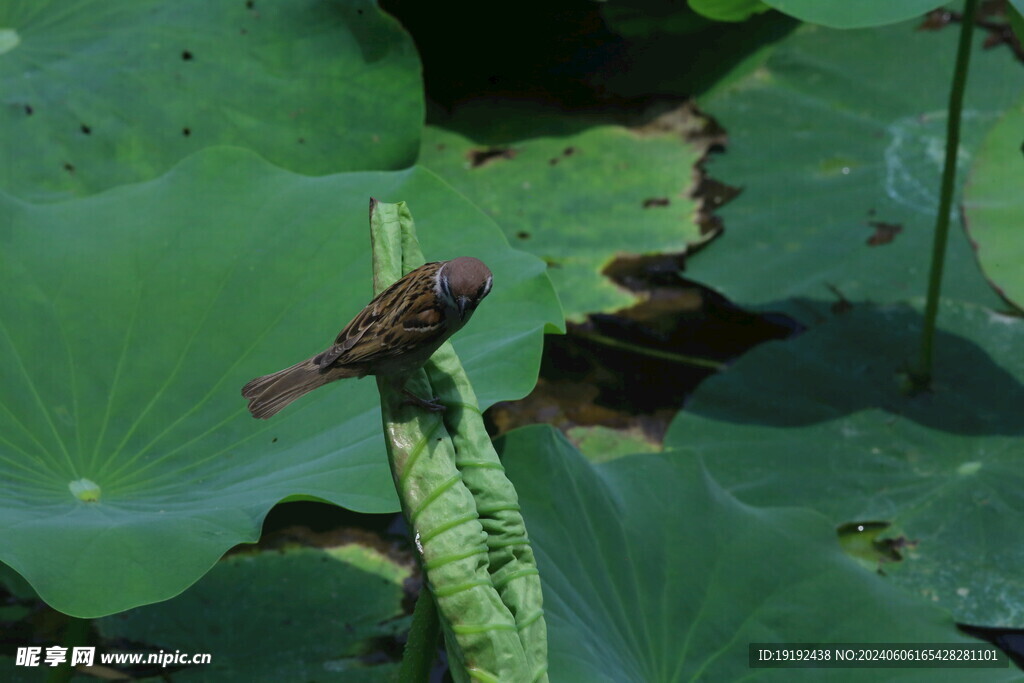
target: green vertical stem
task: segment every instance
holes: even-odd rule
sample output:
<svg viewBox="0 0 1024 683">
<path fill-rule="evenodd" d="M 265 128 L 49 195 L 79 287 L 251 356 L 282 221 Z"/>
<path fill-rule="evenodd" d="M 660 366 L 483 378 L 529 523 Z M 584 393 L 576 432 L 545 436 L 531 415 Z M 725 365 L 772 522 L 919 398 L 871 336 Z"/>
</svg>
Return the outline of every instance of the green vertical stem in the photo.
<svg viewBox="0 0 1024 683">
<path fill-rule="evenodd" d="M 72 658 L 73 648 L 85 646 L 89 639 L 89 633 L 91 625 L 91 620 L 68 616 L 64 626 L 61 641 L 61 645 L 67 649 L 67 662 L 52 668 L 48 667 L 49 672 L 46 678 L 47 683 L 64 683 L 72 679 L 76 671 L 70 664 Z"/>
<path fill-rule="evenodd" d="M 919 365 L 911 374 L 912 388 L 916 391 L 926 390 L 930 386 L 932 375 L 936 322 L 949 228 L 957 166 L 957 154 L 959 147 L 962 105 L 971 52 L 973 31 L 977 5 L 977 0 L 966 0 L 961 20 L 961 28 L 957 55 L 949 101 L 945 155 L 938 212 L 936 223 L 921 344 Z"/>
<path fill-rule="evenodd" d="M 440 625 L 436 605 L 425 579 L 415 606 L 411 625 L 396 683 L 403 683 L 429 680 L 431 667 L 435 658 L 440 630 Z"/>
</svg>

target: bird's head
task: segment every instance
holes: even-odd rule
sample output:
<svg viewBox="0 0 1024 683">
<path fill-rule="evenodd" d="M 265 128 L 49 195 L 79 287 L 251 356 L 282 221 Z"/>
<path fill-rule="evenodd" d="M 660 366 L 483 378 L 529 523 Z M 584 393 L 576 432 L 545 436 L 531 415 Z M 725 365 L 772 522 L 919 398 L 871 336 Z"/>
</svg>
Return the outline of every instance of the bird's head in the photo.
<svg viewBox="0 0 1024 683">
<path fill-rule="evenodd" d="M 488 267 L 480 260 L 472 257 L 459 257 L 446 262 L 441 271 L 442 286 L 446 291 L 451 303 L 458 309 L 460 317 L 464 322 L 468 319 L 479 304 L 490 292 L 492 285 L 492 274 Z"/>
</svg>

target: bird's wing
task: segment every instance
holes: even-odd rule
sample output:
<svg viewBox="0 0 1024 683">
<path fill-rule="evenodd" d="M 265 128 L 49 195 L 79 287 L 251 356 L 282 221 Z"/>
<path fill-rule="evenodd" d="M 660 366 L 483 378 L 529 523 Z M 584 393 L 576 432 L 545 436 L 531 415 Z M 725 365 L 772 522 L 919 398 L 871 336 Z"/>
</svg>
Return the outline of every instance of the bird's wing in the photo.
<svg viewBox="0 0 1024 683">
<path fill-rule="evenodd" d="M 315 361 L 322 368 L 332 365 L 364 364 L 401 355 L 424 344 L 429 344 L 444 334 L 444 312 L 437 303 L 433 291 L 434 275 L 442 263 L 435 262 L 426 264 L 406 275 L 371 301 L 339 334 L 333 346 L 318 356 Z"/>
</svg>

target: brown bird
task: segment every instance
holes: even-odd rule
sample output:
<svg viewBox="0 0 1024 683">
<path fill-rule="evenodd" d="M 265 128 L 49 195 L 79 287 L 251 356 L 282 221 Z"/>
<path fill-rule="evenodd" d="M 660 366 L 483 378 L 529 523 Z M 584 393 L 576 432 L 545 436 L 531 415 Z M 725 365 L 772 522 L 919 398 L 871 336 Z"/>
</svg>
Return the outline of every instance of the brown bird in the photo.
<svg viewBox="0 0 1024 683">
<path fill-rule="evenodd" d="M 479 304 L 492 289 L 492 273 L 482 261 L 472 257 L 460 257 L 447 261 L 427 263 L 404 276 L 372 300 L 339 334 L 331 347 L 313 357 L 275 373 L 253 379 L 242 388 L 242 395 L 249 400 L 248 408 L 255 418 L 267 419 L 293 401 L 310 391 L 335 380 L 373 375 L 390 377 L 412 402 L 433 411 L 443 411 L 445 406 L 416 396 L 403 387 L 409 375 L 422 366 L 443 343 L 466 324 Z"/>
</svg>

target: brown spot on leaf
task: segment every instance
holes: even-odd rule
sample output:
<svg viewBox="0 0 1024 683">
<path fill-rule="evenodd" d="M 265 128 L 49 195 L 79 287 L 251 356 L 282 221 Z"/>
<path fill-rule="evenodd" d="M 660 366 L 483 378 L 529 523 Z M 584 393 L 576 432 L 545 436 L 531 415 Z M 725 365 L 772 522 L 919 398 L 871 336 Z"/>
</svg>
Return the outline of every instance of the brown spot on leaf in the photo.
<svg viewBox="0 0 1024 683">
<path fill-rule="evenodd" d="M 484 149 L 476 149 L 469 152 L 468 157 L 470 162 L 471 168 L 478 168 L 498 160 L 510 160 L 516 157 L 517 152 L 513 149 L 509 147 L 491 147 Z"/>
<path fill-rule="evenodd" d="M 24 110 L 26 115 L 31 116 L 34 112 L 34 108 L 30 105 L 26 104 L 25 106 L 24 104 Z"/>
<path fill-rule="evenodd" d="M 573 146 L 567 146 L 562 152 L 562 157 L 569 157 L 575 154 L 578 150 Z M 554 157 L 549 160 L 549 164 L 553 166 L 559 163 L 560 159 L 559 157 Z"/>
<path fill-rule="evenodd" d="M 63 165 L 63 169 L 68 172 L 70 173 L 74 173 L 75 169 L 74 165 L 69 162 L 65 162 Z"/>
<path fill-rule="evenodd" d="M 551 424 L 564 431 L 580 426 L 602 425 L 609 428 L 626 430 L 641 435 L 656 443 L 662 439 L 670 418 L 667 414 L 656 416 L 633 416 L 625 412 L 597 404 L 599 389 L 592 384 L 568 380 L 548 380 L 540 378 L 531 394 L 520 401 L 499 403 L 489 411 L 489 418 L 499 434 L 521 426 L 543 422 Z"/>
<path fill-rule="evenodd" d="M 190 61 L 194 59 L 193 55 L 189 50 L 185 50 L 181 53 L 181 57 L 183 61 Z"/>
<path fill-rule="evenodd" d="M 244 6 L 248 9 L 254 9 L 255 5 L 255 4 L 254 0 L 247 0 Z"/>
<path fill-rule="evenodd" d="M 941 29 L 958 19 L 953 12 L 942 9 L 936 9 L 926 14 L 923 22 L 918 26 L 918 30 L 929 30 L 933 31 Z"/>
<path fill-rule="evenodd" d="M 880 550 L 885 553 L 889 560 L 894 561 L 902 561 L 903 557 L 903 550 L 907 548 L 913 549 L 918 546 L 918 541 L 909 539 L 905 536 L 901 535 L 891 539 L 882 539 L 876 542 Z"/>
<path fill-rule="evenodd" d="M 1024 61 L 1024 51 L 1019 38 L 1012 29 L 1007 18 L 1006 0 L 990 0 L 982 3 L 978 9 L 974 22 L 976 26 L 988 32 L 983 43 L 983 49 L 989 49 L 1005 44 L 1014 54 L 1018 61 Z M 918 26 L 918 30 L 939 30 L 953 23 L 962 23 L 963 13 L 939 8 L 928 13 L 923 23 Z"/>
<path fill-rule="evenodd" d="M 81 132 L 86 135 L 90 135 L 91 133 L 91 127 L 83 123 L 80 127 Z"/>
<path fill-rule="evenodd" d="M 670 200 L 666 197 L 652 197 L 644 200 L 642 205 L 644 209 L 655 207 L 665 207 L 670 205 Z"/>
<path fill-rule="evenodd" d="M 1020 39 L 1013 30 L 1009 23 L 1003 23 L 991 21 L 984 21 L 978 20 L 977 25 L 989 31 L 983 43 L 983 48 L 987 50 L 1004 44 L 1007 45 L 1014 54 L 1018 61 L 1024 61 L 1024 46 L 1022 46 Z"/>
<path fill-rule="evenodd" d="M 182 133 L 184 137 L 188 137 L 192 134 L 190 128 L 186 127 L 182 129 Z"/>
<path fill-rule="evenodd" d="M 706 240 L 714 237 L 721 233 L 724 229 L 721 218 L 715 212 L 724 205 L 732 200 L 742 192 L 742 188 L 734 187 L 709 176 L 704 167 L 705 158 L 695 166 L 694 175 L 694 185 L 689 195 L 691 199 L 697 200 L 698 206 L 696 221 L 700 227 L 700 234 Z"/>
<path fill-rule="evenodd" d="M 702 114 L 694 104 L 688 102 L 666 111 L 662 112 L 645 123 L 631 128 L 634 134 L 644 137 L 658 137 L 670 135 L 674 135 L 683 140 L 694 140 L 698 138 L 707 137 L 712 132 L 710 128 L 718 128 L 711 118 Z"/>
<path fill-rule="evenodd" d="M 706 168 L 707 161 L 714 155 L 725 151 L 727 136 L 724 129 L 711 116 L 704 114 L 690 104 L 690 116 L 701 121 L 700 125 L 693 124 L 678 131 L 692 144 L 703 150 L 702 156 L 694 166 L 691 176 L 691 185 L 685 193 L 686 198 L 697 201 L 697 210 L 694 219 L 700 229 L 700 238 L 696 243 L 688 246 L 688 252 L 692 254 L 725 231 L 723 220 L 716 212 L 724 205 L 732 200 L 742 192 L 742 188 L 731 186 L 710 176 Z"/>
<path fill-rule="evenodd" d="M 517 238 L 522 240 L 529 239 L 531 236 L 529 232 L 525 231 L 520 231 L 516 233 Z"/>
<path fill-rule="evenodd" d="M 900 233 L 903 229 L 901 224 L 892 223 L 888 223 L 881 221 L 871 221 L 867 224 L 875 228 L 875 233 L 869 237 L 866 243 L 869 246 L 881 246 L 892 242 L 896 235 Z"/>
<path fill-rule="evenodd" d="M 602 268 L 601 273 L 629 291 L 643 291 L 662 286 L 670 286 L 679 282 L 679 273 L 685 268 L 685 252 L 678 253 L 642 254 L 619 254 Z"/>
</svg>

